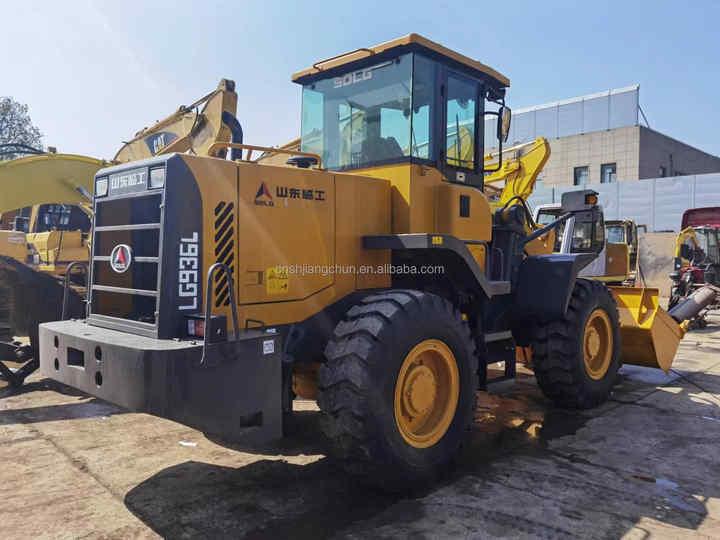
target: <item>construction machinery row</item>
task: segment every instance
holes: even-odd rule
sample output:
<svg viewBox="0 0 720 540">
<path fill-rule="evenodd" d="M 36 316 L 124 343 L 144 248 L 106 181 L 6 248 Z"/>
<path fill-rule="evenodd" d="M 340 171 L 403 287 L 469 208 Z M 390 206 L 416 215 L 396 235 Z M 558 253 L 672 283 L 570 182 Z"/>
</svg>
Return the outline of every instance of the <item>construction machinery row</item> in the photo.
<svg viewBox="0 0 720 540">
<path fill-rule="evenodd" d="M 0 201 L 0 376 L 15 386 L 21 385 L 26 377 L 37 368 L 37 330 L 39 322 L 82 316 L 85 312 L 84 299 L 92 213 L 92 194 L 95 173 L 103 167 L 173 152 L 191 152 L 196 155 L 207 155 L 212 144 L 223 141 L 242 142 L 242 132 L 236 117 L 237 96 L 232 81 L 221 80 L 217 88 L 188 106 L 182 106 L 173 114 L 136 134 L 130 141 L 125 142 L 110 161 L 85 156 L 41 152 L 30 148 L 20 150 L 32 154 L 24 158 L 0 162 L 0 183 L 3 187 L 3 195 Z M 217 149 L 212 155 L 225 156 L 226 149 Z M 28 336 L 28 341 L 13 341 L 14 336 Z M 74 286 L 64 291 L 64 281 Z"/>
</svg>

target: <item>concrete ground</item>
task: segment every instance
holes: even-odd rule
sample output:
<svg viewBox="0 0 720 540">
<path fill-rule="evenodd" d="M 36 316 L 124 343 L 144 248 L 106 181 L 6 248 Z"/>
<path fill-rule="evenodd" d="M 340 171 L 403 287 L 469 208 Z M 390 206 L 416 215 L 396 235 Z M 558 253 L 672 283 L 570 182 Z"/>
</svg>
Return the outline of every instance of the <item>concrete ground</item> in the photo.
<svg viewBox="0 0 720 540">
<path fill-rule="evenodd" d="M 551 408 L 528 373 L 481 396 L 473 438 L 452 476 L 428 491 L 405 499 L 360 488 L 323 457 L 317 435 L 317 414 L 307 402 L 301 405 L 293 435 L 276 447 L 246 448 L 221 446 L 198 432 L 169 421 L 125 411 L 35 376 L 20 394 L 0 388 L 0 538 L 242 537 L 249 538 L 399 537 L 626 538 L 667 537 L 720 537 L 720 316 L 707 329 L 690 333 L 683 341 L 672 372 L 667 377 L 657 370 L 625 366 L 612 400 L 593 412 L 570 412 Z"/>
</svg>

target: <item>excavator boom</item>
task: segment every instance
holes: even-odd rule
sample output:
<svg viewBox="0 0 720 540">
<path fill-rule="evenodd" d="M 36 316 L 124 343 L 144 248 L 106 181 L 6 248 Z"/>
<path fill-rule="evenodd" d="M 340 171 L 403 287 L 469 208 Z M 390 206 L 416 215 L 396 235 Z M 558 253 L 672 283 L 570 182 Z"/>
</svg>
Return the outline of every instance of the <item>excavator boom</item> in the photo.
<svg viewBox="0 0 720 540">
<path fill-rule="evenodd" d="M 190 152 L 198 155 L 211 156 L 210 147 L 216 142 L 242 142 L 242 131 L 236 118 L 237 96 L 234 90 L 235 82 L 223 78 L 214 91 L 204 96 L 188 106 L 182 106 L 174 113 L 152 126 L 139 131 L 132 140 L 124 143 L 114 158 L 114 162 L 128 162 L 147 158 L 160 154 L 175 152 Z"/>
<path fill-rule="evenodd" d="M 94 175 L 101 168 L 108 165 L 106 161 L 85 156 L 68 154 L 43 154 L 8 161 L 0 162 L 0 183 L 3 195 L 0 199 L 0 214 L 19 208 L 41 204 L 74 204 L 87 206 L 90 202 L 93 186 Z"/>
</svg>

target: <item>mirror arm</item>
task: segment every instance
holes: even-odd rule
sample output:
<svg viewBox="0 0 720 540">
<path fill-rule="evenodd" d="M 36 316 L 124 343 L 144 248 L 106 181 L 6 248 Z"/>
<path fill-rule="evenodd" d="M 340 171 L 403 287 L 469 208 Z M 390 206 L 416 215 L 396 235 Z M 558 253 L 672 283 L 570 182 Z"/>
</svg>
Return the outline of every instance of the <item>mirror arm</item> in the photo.
<svg viewBox="0 0 720 540">
<path fill-rule="evenodd" d="M 542 236 L 566 221 L 575 214 L 572 212 L 567 212 L 559 217 L 555 220 L 547 225 L 541 228 L 536 230 L 528 236 L 523 240 L 522 245 L 524 246 Z"/>
</svg>

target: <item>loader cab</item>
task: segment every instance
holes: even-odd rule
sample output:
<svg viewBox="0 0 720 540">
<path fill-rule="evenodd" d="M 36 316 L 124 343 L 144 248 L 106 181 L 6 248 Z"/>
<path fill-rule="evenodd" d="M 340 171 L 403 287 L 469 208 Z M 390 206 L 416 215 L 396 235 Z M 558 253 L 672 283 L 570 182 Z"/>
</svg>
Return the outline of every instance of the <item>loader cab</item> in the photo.
<svg viewBox="0 0 720 540">
<path fill-rule="evenodd" d="M 504 104 L 505 89 L 509 86 L 509 80 L 491 68 L 417 35 L 413 34 L 372 48 L 365 48 L 315 63 L 311 68 L 295 74 L 292 79 L 303 86 L 302 101 L 301 151 L 321 155 L 325 168 L 337 171 L 365 171 L 385 167 L 412 165 L 431 167 L 440 172 L 444 180 L 483 187 L 485 147 L 501 147 L 509 129 L 510 111 Z M 497 117 L 497 140 L 484 141 L 484 118 L 490 115 Z"/>
</svg>

